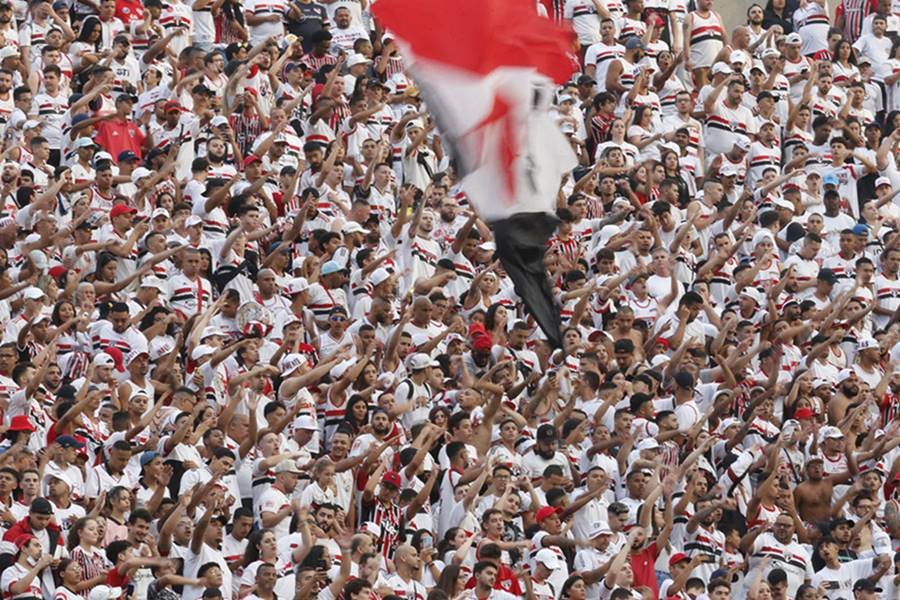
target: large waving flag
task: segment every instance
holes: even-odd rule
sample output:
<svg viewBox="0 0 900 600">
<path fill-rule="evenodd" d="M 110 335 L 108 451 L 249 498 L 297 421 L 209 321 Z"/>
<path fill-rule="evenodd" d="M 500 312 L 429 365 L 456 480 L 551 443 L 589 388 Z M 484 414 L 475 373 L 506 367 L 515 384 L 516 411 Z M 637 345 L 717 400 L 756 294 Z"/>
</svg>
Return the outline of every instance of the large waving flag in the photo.
<svg viewBox="0 0 900 600">
<path fill-rule="evenodd" d="M 375 14 L 400 42 L 411 72 L 455 157 L 463 176 L 463 190 L 495 233 L 498 255 L 526 305 L 554 347 L 560 345 L 560 321 L 543 264 L 546 242 L 556 226 L 554 206 L 562 175 L 578 164 L 568 142 L 548 115 L 554 84 L 567 80 L 573 72 L 571 33 L 536 14 L 533 3 L 525 0 L 380 0 L 372 6 Z"/>
</svg>

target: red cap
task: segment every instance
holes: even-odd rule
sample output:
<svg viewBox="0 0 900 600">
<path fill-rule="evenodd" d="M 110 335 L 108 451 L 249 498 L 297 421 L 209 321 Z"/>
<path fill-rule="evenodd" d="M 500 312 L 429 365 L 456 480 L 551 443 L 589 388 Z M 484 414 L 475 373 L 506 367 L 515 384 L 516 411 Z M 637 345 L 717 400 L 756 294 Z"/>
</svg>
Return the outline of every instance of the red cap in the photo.
<svg viewBox="0 0 900 600">
<path fill-rule="evenodd" d="M 662 345 L 667 351 L 670 347 L 670 344 L 667 338 L 659 337 L 656 341 L 656 345 Z"/>
<path fill-rule="evenodd" d="M 669 568 L 671 568 L 675 565 L 681 562 L 691 560 L 684 552 L 678 552 L 670 556 L 669 563 Z"/>
<path fill-rule="evenodd" d="M 124 204 L 116 204 L 110 211 L 110 219 L 112 219 L 122 215 L 129 214 L 133 214 L 137 212 L 137 209 L 133 207 L 130 207 Z"/>
<path fill-rule="evenodd" d="M 243 165 L 245 168 L 257 162 L 261 162 L 261 158 L 253 154 L 250 154 L 244 158 Z"/>
<path fill-rule="evenodd" d="M 179 112 L 185 112 L 185 110 L 180 103 L 176 100 L 168 100 L 164 105 L 164 112 L 176 111 Z"/>
<path fill-rule="evenodd" d="M 103 351 L 111 357 L 113 358 L 115 365 L 115 369 L 120 372 L 125 372 L 124 363 L 124 356 L 121 350 L 117 348 L 113 347 L 106 347 Z"/>
<path fill-rule="evenodd" d="M 382 482 L 384 484 L 392 485 L 398 489 L 402 486 L 402 481 L 400 475 L 395 471 L 388 471 L 383 475 Z"/>
<path fill-rule="evenodd" d="M 558 507 L 541 507 L 537 512 L 535 516 L 535 521 L 540 524 L 545 519 L 552 515 L 558 515 L 562 513 L 562 508 Z"/>
<path fill-rule="evenodd" d="M 58 279 L 61 276 L 67 272 L 67 270 L 64 266 L 58 265 L 53 267 L 48 270 L 48 275 L 54 279 Z"/>
<path fill-rule="evenodd" d="M 7 431 L 24 431 L 35 432 L 36 428 L 27 415 L 18 415 L 12 417 Z"/>
<path fill-rule="evenodd" d="M 22 534 L 15 538 L 14 543 L 18 550 L 20 550 L 30 541 L 37 538 L 34 535 L 25 533 L 27 534 Z"/>
<path fill-rule="evenodd" d="M 809 408 L 805 407 L 800 407 L 794 414 L 794 419 L 801 420 L 812 419 L 815 417 L 815 413 Z"/>
</svg>

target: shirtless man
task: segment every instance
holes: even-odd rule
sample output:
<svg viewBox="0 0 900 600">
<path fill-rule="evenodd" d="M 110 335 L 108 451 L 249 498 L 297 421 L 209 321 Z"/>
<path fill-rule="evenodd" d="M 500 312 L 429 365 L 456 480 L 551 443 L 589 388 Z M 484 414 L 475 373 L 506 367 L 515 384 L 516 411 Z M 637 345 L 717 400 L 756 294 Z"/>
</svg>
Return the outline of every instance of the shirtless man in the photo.
<svg viewBox="0 0 900 600">
<path fill-rule="evenodd" d="M 831 519 L 832 507 L 832 497 L 834 485 L 844 483 L 851 479 L 856 470 L 854 461 L 848 455 L 848 463 L 850 470 L 825 476 L 823 458 L 819 455 L 811 456 L 805 466 L 807 479 L 797 486 L 794 492 L 795 505 L 800 516 L 804 521 L 814 523 L 826 523 Z"/>
</svg>

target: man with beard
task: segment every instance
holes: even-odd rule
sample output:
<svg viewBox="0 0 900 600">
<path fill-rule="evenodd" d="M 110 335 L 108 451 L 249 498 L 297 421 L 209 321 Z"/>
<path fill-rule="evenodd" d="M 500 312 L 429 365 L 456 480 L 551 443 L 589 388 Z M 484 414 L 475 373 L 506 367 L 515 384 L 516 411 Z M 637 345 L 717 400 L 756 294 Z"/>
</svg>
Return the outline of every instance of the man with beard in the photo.
<svg viewBox="0 0 900 600">
<path fill-rule="evenodd" d="M 110 347 L 114 347 L 125 353 L 134 351 L 145 352 L 149 349 L 147 340 L 143 333 L 130 323 L 130 312 L 126 303 L 114 302 L 110 308 L 106 319 L 97 320 L 91 331 L 91 336 L 96 350 Z"/>
<path fill-rule="evenodd" d="M 798 514 L 803 521 L 822 524 L 828 522 L 831 516 L 833 491 L 836 484 L 840 484 L 850 480 L 855 470 L 855 462 L 850 462 L 852 469 L 831 475 L 826 475 L 824 468 L 824 457 L 820 455 L 813 455 L 806 462 L 805 468 L 807 479 L 798 485 L 794 492 L 794 499 Z"/>
<path fill-rule="evenodd" d="M 532 453 L 526 455 L 523 461 L 523 466 L 527 475 L 534 481 L 542 477 L 547 467 L 551 465 L 557 465 L 561 467 L 564 473 L 571 472 L 576 475 L 578 473 L 562 452 L 558 451 L 558 441 L 557 432 L 553 424 L 546 423 L 540 426 L 537 431 L 535 444 L 532 449 Z"/>
<path fill-rule="evenodd" d="M 0 69 L 0 136 L 5 134 L 6 127 L 10 117 L 15 108 L 12 91 L 13 73 L 7 69 Z M 0 4 L 0 25 L 3 25 L 3 17 L 7 18 L 8 23 L 9 12 L 7 8 Z"/>
<path fill-rule="evenodd" d="M 858 377 L 856 371 L 852 369 L 843 369 L 838 373 L 836 382 L 837 390 L 827 405 L 827 412 L 830 422 L 839 424 L 846 414 L 848 408 L 858 400 L 859 390 Z"/>
<path fill-rule="evenodd" d="M 215 178 L 228 179 L 232 178 L 237 174 L 237 170 L 231 163 L 227 161 L 228 154 L 226 140 L 222 137 L 216 136 L 210 138 L 207 143 L 207 153 L 206 157 L 209 162 L 208 175 L 210 179 Z M 222 124 L 227 128 L 227 121 Z"/>
<path fill-rule="evenodd" d="M 134 350 L 125 356 L 124 363 L 128 376 L 118 387 L 118 398 L 131 398 L 133 394 L 139 391 L 145 393 L 150 401 L 150 406 L 152 407 L 155 394 L 155 390 L 152 380 L 148 377 L 149 369 L 149 356 L 148 352 L 140 350 Z"/>
<path fill-rule="evenodd" d="M 383 344 L 387 344 L 389 339 L 388 328 L 392 322 L 392 315 L 393 311 L 391 303 L 387 300 L 379 297 L 370 300 L 370 304 L 367 312 L 361 315 L 355 315 L 353 318 L 353 324 L 346 330 L 353 335 L 358 335 L 361 328 L 365 325 L 369 325 L 374 328 L 375 338 Z"/>
<path fill-rule="evenodd" d="M 689 291 L 680 298 L 676 309 L 665 314 L 657 321 L 656 326 L 655 338 L 663 337 L 668 341 L 670 348 L 676 349 L 683 343 L 696 344 L 705 342 L 705 330 L 703 324 L 696 319 L 704 304 L 704 300 L 697 292 Z"/>
<path fill-rule="evenodd" d="M 410 222 L 406 228 L 406 217 L 415 197 L 420 195 L 417 190 L 411 190 L 406 187 L 401 193 L 401 207 L 397 221 L 392 228 L 392 232 L 398 240 L 398 253 L 400 264 L 406 266 L 407 272 L 402 279 L 401 292 L 412 289 L 418 280 L 431 278 L 435 273 L 437 262 L 442 254 L 440 246 L 431 236 L 434 226 L 434 212 L 430 209 L 426 209 L 424 198 L 419 200 L 419 204 Z"/>
</svg>

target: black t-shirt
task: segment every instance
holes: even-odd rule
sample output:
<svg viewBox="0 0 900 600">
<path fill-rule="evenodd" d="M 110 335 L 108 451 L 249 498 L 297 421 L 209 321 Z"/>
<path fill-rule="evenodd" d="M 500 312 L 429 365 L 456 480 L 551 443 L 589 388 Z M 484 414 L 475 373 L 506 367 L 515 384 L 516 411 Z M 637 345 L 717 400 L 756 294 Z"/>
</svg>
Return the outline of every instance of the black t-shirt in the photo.
<svg viewBox="0 0 900 600">
<path fill-rule="evenodd" d="M 322 30 L 328 22 L 327 12 L 324 6 L 316 2 L 305 3 L 295 2 L 294 5 L 298 8 L 301 15 L 300 19 L 289 19 L 287 22 L 287 28 L 289 32 L 302 38 L 302 44 L 304 52 L 309 52 L 312 47 L 312 35 L 316 32 Z"/>
</svg>

